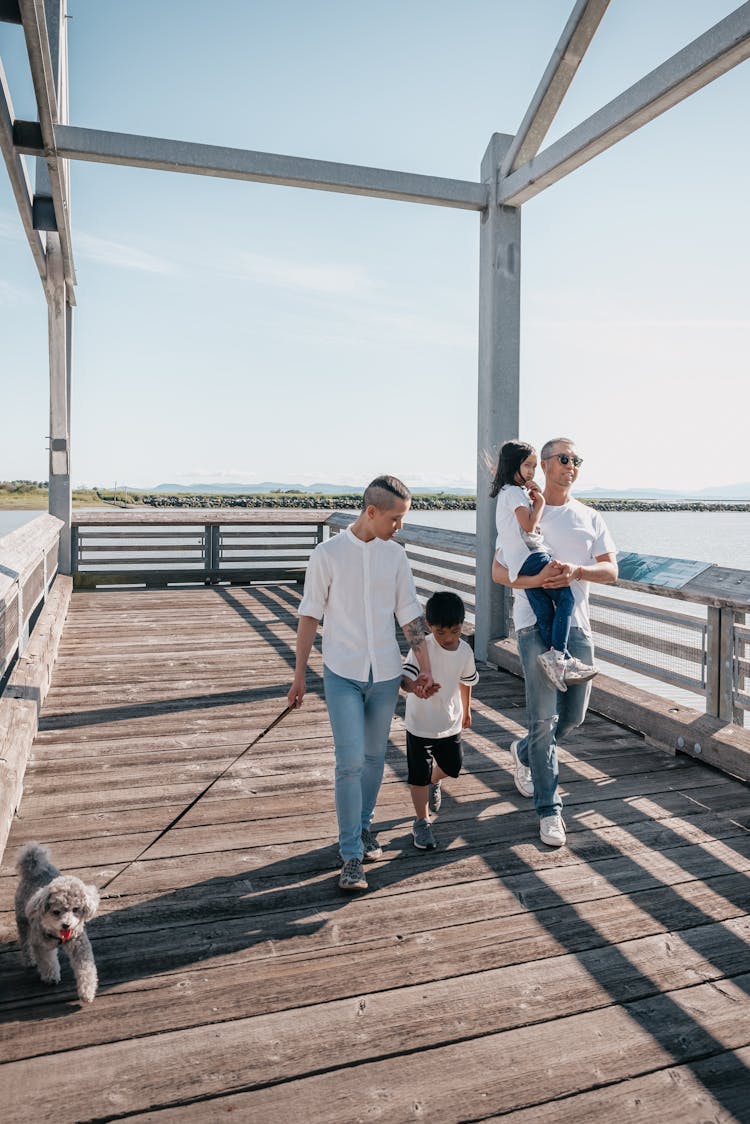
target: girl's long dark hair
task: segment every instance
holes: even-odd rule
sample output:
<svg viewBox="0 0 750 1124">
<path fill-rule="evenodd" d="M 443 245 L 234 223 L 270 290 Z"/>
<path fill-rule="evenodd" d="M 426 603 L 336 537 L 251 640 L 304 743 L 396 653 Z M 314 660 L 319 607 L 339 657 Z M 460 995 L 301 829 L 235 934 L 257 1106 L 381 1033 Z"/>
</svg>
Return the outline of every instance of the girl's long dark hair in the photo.
<svg viewBox="0 0 750 1124">
<path fill-rule="evenodd" d="M 516 484 L 516 475 L 522 463 L 531 455 L 535 453 L 534 447 L 525 442 L 512 440 L 504 443 L 500 450 L 499 458 L 497 467 L 490 491 L 490 496 L 495 498 L 503 486 Z"/>
</svg>

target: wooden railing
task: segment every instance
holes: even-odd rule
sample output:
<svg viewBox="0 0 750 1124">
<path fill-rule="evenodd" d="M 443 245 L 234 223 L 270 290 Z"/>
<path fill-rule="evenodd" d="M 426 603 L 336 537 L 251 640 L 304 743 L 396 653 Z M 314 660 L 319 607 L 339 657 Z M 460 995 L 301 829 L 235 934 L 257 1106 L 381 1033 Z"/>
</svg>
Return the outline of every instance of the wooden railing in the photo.
<svg viewBox="0 0 750 1124">
<path fill-rule="evenodd" d="M 112 584 L 150 586 L 199 582 L 302 581 L 310 552 L 318 542 L 352 524 L 357 513 L 298 510 L 216 509 L 76 512 L 73 518 L 73 577 L 77 589 Z M 744 618 L 750 607 L 750 572 L 711 566 L 678 589 L 664 588 L 648 581 L 619 581 L 617 587 L 592 587 L 590 619 L 600 660 L 703 698 L 706 714 L 741 725 L 750 706 L 750 632 Z M 396 538 L 406 549 L 420 596 L 425 600 L 434 589 L 449 588 L 459 592 L 465 603 L 469 628 L 475 620 L 475 535 L 407 523 Z"/>
<path fill-rule="evenodd" d="M 41 514 L 36 518 L 0 539 L 0 685 L 14 658 L 22 653 L 28 641 L 34 615 L 45 600 L 58 570 L 59 544 L 62 521 L 48 514 Z"/>
<path fill-rule="evenodd" d="M 180 509 L 78 511 L 73 513 L 71 567 L 76 590 L 116 584 L 154 587 L 201 582 L 303 581 L 308 557 L 321 538 L 323 523 L 331 512 L 316 510 Z"/>
</svg>

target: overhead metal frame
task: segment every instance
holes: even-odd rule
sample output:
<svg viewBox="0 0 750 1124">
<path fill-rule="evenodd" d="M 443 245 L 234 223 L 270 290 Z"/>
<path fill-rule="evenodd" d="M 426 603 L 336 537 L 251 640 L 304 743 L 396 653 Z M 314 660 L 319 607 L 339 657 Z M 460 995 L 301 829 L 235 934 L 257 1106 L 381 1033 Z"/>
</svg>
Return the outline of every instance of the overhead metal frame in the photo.
<svg viewBox="0 0 750 1124">
<path fill-rule="evenodd" d="M 506 635 L 507 600 L 490 582 L 492 518 L 485 453 L 518 433 L 520 305 L 520 205 L 750 56 L 750 0 L 560 139 L 539 151 L 562 101 L 606 11 L 609 0 L 577 0 L 516 135 L 510 137 L 494 134 L 483 159 L 479 183 L 172 140 L 87 129 L 68 124 L 66 0 L 0 0 L 0 20 L 23 25 L 37 104 L 37 122 L 17 121 L 0 60 L 0 145 L 27 238 L 45 288 L 50 310 L 51 427 L 50 510 L 54 501 L 70 526 L 69 426 L 72 313 L 75 282 L 69 209 L 68 161 L 81 160 L 300 187 L 479 211 L 480 215 L 480 284 L 479 307 L 480 377 L 478 473 L 477 600 L 485 607 L 477 613 L 476 654 L 484 659 L 489 638 Z M 36 207 L 23 156 L 33 155 L 44 161 L 45 172 L 38 177 Z M 43 210 L 38 199 L 47 186 L 52 205 L 44 244 L 34 223 Z"/>
</svg>

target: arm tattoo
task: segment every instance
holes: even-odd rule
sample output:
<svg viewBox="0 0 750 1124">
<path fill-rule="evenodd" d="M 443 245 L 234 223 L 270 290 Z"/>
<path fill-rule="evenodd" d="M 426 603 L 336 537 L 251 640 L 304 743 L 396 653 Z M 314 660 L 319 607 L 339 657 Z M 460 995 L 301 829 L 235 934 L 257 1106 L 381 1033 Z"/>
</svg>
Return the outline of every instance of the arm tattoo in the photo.
<svg viewBox="0 0 750 1124">
<path fill-rule="evenodd" d="M 424 642 L 429 630 L 425 617 L 421 616 L 403 625 L 403 633 L 412 650 L 415 654 L 420 649 Z"/>
</svg>

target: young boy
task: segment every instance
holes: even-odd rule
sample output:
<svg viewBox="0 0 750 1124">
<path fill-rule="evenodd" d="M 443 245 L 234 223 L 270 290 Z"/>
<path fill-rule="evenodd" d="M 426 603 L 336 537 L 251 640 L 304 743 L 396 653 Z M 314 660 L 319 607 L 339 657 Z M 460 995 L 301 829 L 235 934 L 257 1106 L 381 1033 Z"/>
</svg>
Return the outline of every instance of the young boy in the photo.
<svg viewBox="0 0 750 1124">
<path fill-rule="evenodd" d="M 324 618 L 323 636 L 324 688 L 335 748 L 335 799 L 339 830 L 339 855 L 343 865 L 339 879 L 339 889 L 348 892 L 368 889 L 362 862 L 378 859 L 383 853 L 370 827 L 383 773 L 387 742 L 402 673 L 394 620 L 398 620 L 421 673 L 414 688 L 418 694 L 434 690 L 427 651 L 428 630 L 416 593 L 405 550 L 392 540 L 410 506 L 411 494 L 403 482 L 386 474 L 373 480 L 364 492 L 362 509 L 357 519 L 346 530 L 317 545 L 310 556 L 299 613 L 294 680 L 288 694 L 289 706 L 301 707 L 305 691 L 305 673 L 319 621 Z"/>
<path fill-rule="evenodd" d="M 432 595 L 424 608 L 430 631 L 426 644 L 435 683 L 441 685 L 426 697 L 421 697 L 414 691 L 420 670 L 412 651 L 407 654 L 400 687 L 407 693 L 406 710 L 408 781 L 416 817 L 412 829 L 415 848 L 432 851 L 436 846 L 429 813 L 438 814 L 442 800 L 441 781 L 447 777 L 458 778 L 462 765 L 461 731 L 471 726 L 471 692 L 478 679 L 473 652 L 461 636 L 465 612 L 461 599 L 453 592 L 439 591 Z"/>
</svg>

